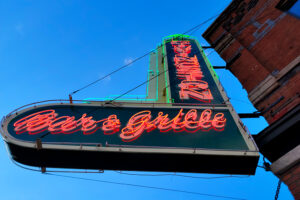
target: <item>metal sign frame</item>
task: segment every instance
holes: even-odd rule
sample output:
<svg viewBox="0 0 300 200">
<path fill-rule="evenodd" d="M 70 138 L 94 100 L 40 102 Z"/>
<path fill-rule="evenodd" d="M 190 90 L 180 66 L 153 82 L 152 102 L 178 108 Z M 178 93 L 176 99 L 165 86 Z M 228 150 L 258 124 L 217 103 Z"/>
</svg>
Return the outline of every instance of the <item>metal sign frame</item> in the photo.
<svg viewBox="0 0 300 200">
<path fill-rule="evenodd" d="M 39 105 L 37 104 L 29 108 L 14 112 L 3 118 L 2 123 L 1 132 L 4 139 L 8 146 L 14 160 L 24 164 L 43 167 L 95 169 L 130 170 L 163 171 L 192 172 L 219 173 L 242 174 L 254 174 L 258 159 L 258 151 L 249 134 L 243 128 L 236 113 L 233 110 L 226 107 L 215 107 L 212 109 L 228 109 L 232 115 L 235 122 L 249 150 L 231 150 L 209 149 L 181 148 L 168 148 L 132 146 L 121 145 L 117 146 L 105 145 L 97 143 L 93 144 L 73 143 L 72 144 L 48 143 L 22 141 L 13 137 L 9 134 L 7 129 L 9 122 L 17 116 L 34 108 L 42 108 L 46 106 L 64 105 L 79 106 L 111 107 L 134 108 L 147 106 L 147 108 L 171 108 L 162 104 L 151 104 L 127 103 L 107 104 L 107 102 L 98 102 L 89 104 L 83 103 L 76 104 L 62 103 L 58 103 Z M 186 106 L 183 108 L 200 108 L 193 106 Z M 211 109 L 213 107 L 202 107 Z M 178 105 L 173 107 L 180 108 Z M 160 161 L 163 165 L 156 162 Z"/>
<path fill-rule="evenodd" d="M 145 99 L 131 101 L 131 98 L 124 102 L 116 101 L 89 101 L 91 100 L 69 102 L 62 100 L 58 102 L 54 100 L 35 103 L 21 107 L 3 118 L 1 124 L 0 131 L 7 145 L 13 159 L 20 163 L 33 166 L 42 167 L 67 168 L 90 169 L 96 169 L 146 171 L 192 172 L 209 173 L 236 174 L 255 174 L 256 167 L 258 162 L 259 156 L 258 150 L 250 134 L 249 134 L 233 108 L 213 68 L 207 59 L 198 41 L 191 37 L 179 35 L 164 37 L 162 44 L 158 46 L 156 52 L 150 55 L 150 62 L 148 75 L 147 94 Z M 65 105 L 71 107 L 84 107 L 86 106 L 98 108 L 142 108 L 154 110 L 158 108 L 163 109 L 194 109 L 201 110 L 208 109 L 216 111 L 219 110 L 228 111 L 234 123 L 235 132 L 231 132 L 241 140 L 246 144 L 247 148 L 225 149 L 214 147 L 216 148 L 204 148 L 180 146 L 151 146 L 119 144 L 97 143 L 90 142 L 86 143 L 80 142 L 51 142 L 38 138 L 34 138 L 30 141 L 25 141 L 17 138 L 10 134 L 8 128 L 9 123 L 13 120 L 32 110 L 41 109 L 51 106 L 55 106 Z M 195 41 L 194 47 L 198 48 L 199 56 L 197 52 L 198 63 L 200 58 L 207 75 L 214 84 L 215 89 L 222 100 L 212 101 L 215 103 L 205 102 L 174 102 L 172 98 L 170 83 L 170 79 L 168 71 L 170 68 L 167 52 L 166 43 L 175 40 L 174 39 Z M 162 76 L 158 76 L 158 74 L 165 72 Z M 157 77 L 156 80 L 148 77 Z"/>
<path fill-rule="evenodd" d="M 230 107 L 232 107 L 231 102 L 230 104 L 229 99 L 221 83 L 218 78 L 218 76 L 210 63 L 207 58 L 201 46 L 197 40 L 191 37 L 187 38 L 181 38 L 181 40 L 189 39 L 194 41 L 199 51 L 200 56 L 202 57 L 204 61 L 206 66 L 202 66 L 205 67 L 207 67 L 211 76 L 213 79 L 216 86 L 219 91 L 219 92 L 224 100 L 224 105 Z M 170 98 L 167 100 L 170 102 L 172 102 L 171 95 L 171 90 L 169 86 L 167 84 L 168 82 L 170 85 L 170 80 L 169 73 L 166 73 L 166 85 L 165 86 L 169 95 Z M 166 55 L 167 50 L 166 47 L 166 43 L 171 41 L 173 38 L 173 36 L 168 37 L 164 38 L 163 43 L 163 51 L 165 55 Z M 167 56 L 164 57 L 165 61 L 164 70 L 167 71 L 169 61 Z M 210 105 L 210 103 L 207 103 L 207 104 L 199 102 L 199 104 L 198 106 L 204 105 L 205 106 Z M 214 105 L 216 106 L 218 106 L 219 105 Z M 213 107 L 213 104 L 211 104 L 212 105 Z M 167 63 L 167 67 L 166 65 Z"/>
</svg>

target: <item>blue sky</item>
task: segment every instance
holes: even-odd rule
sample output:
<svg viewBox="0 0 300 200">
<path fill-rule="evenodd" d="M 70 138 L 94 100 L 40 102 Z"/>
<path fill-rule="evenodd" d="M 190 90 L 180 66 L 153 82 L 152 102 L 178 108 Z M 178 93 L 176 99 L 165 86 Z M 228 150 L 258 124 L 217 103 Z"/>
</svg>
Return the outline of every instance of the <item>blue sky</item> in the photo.
<svg viewBox="0 0 300 200">
<path fill-rule="evenodd" d="M 0 65 L 1 69 L 0 88 L 0 115 L 4 116 L 13 110 L 23 105 L 41 100 L 56 99 L 67 99 L 69 93 L 93 81 L 119 67 L 125 63 L 140 56 L 154 48 L 161 42 L 162 37 L 173 34 L 182 33 L 205 20 L 221 12 L 231 2 L 227 0 L 193 1 L 186 3 L 182 1 L 75 1 L 36 1 L 32 0 L 22 1 L 0 1 Z M 118 185 L 46 175 L 22 169 L 13 164 L 10 160 L 3 141 L 0 141 L 0 175 L 1 199 L 9 200 L 62 199 L 155 199 L 221 199 L 211 197 Z M 273 199 L 277 185 L 278 179 L 271 173 L 258 168 L 255 176 L 239 178 L 205 179 L 186 178 L 175 176 L 137 176 L 125 175 L 112 171 L 106 171 L 102 174 L 67 174 L 71 176 L 152 186 L 177 189 L 195 192 L 252 199 Z M 148 63 L 149 58 L 146 58 L 73 96 L 75 100 L 93 97 L 104 97 L 110 95 L 123 93 L 146 80 Z M 254 112 L 255 109 L 248 100 L 246 92 L 232 74 L 225 70 L 216 70 L 237 112 Z M 252 134 L 257 134 L 268 125 L 263 118 L 258 119 L 242 119 Z M 212 65 L 224 65 L 224 61 L 213 50 L 206 50 Z M 283 185 L 278 199 L 293 199 L 287 187 Z M 203 45 L 208 45 L 201 35 L 211 22 L 201 28 L 194 34 Z M 142 87 L 129 94 L 143 95 L 146 91 L 146 87 Z M 206 177 L 219 176 L 204 174 L 192 174 L 193 176 Z"/>
</svg>

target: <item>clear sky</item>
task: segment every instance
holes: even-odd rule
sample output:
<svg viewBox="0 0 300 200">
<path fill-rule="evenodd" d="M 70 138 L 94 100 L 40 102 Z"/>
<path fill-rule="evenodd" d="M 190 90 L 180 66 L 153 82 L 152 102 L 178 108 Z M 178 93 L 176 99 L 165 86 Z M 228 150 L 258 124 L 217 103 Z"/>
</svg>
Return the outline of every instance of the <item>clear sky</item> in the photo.
<svg viewBox="0 0 300 200">
<path fill-rule="evenodd" d="M 66 1 L 45 0 L 38 1 L 30 0 L 10 1 L 0 0 L 0 65 L 1 71 L 0 86 L 0 115 L 4 116 L 13 110 L 28 103 L 51 99 L 67 99 L 69 93 L 93 81 L 132 60 L 155 48 L 164 36 L 178 33 L 182 33 L 209 18 L 221 12 L 231 2 L 227 0 L 191 1 L 112 1 Z M 213 197 L 112 184 L 87 180 L 83 180 L 47 175 L 19 168 L 10 160 L 4 142 L 0 141 L 0 199 L 10 200 L 71 199 L 165 199 L 223 199 Z M 114 171 L 106 171 L 102 174 L 60 174 L 97 180 L 101 180 L 166 188 L 248 199 L 273 199 L 275 194 L 278 180 L 271 172 L 266 172 L 263 168 L 258 168 L 255 176 L 236 178 L 203 179 L 174 176 L 137 176 L 120 174 Z M 73 99 L 81 99 L 93 97 L 104 97 L 115 94 L 120 94 L 147 80 L 147 70 L 149 58 L 145 58 L 120 72 L 75 95 Z M 228 71 L 221 69 L 216 71 L 237 112 L 253 112 L 256 110 L 247 99 L 247 94 L 234 76 Z M 257 119 L 242 119 L 252 134 L 257 134 L 268 125 L 263 118 Z M 212 65 L 224 65 L 224 61 L 213 50 L 206 50 Z M 200 35 L 213 22 L 211 21 L 194 33 L 202 45 L 208 45 Z M 282 185 L 279 198 L 284 200 L 293 199 L 286 186 Z M 129 94 L 143 95 L 146 91 L 146 87 L 142 87 Z M 215 177 L 220 175 L 208 174 L 180 174 L 202 177 Z M 145 173 L 149 175 L 163 175 L 158 173 Z M 263 165 L 261 159 L 259 165 Z"/>
</svg>

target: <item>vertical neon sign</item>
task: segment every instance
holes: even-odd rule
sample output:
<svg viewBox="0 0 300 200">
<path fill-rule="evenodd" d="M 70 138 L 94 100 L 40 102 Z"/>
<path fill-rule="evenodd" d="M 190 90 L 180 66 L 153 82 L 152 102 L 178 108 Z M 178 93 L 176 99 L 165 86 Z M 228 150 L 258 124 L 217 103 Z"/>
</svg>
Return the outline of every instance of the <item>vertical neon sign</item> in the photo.
<svg viewBox="0 0 300 200">
<path fill-rule="evenodd" d="M 191 46 L 189 41 L 172 41 L 171 43 L 173 47 L 175 54 L 174 61 L 176 69 L 176 74 L 177 78 L 182 80 L 180 84 L 179 83 L 180 90 L 179 94 L 181 99 L 186 99 L 193 98 L 198 100 L 202 102 L 206 102 L 210 103 L 213 98 L 207 82 L 202 80 L 203 76 L 200 65 L 196 56 L 190 57 L 188 53 L 191 53 Z"/>
<path fill-rule="evenodd" d="M 168 69 L 169 73 L 171 97 L 174 103 L 183 103 L 208 104 L 220 104 L 223 102 L 223 98 L 220 93 L 215 81 L 205 61 L 205 55 L 200 52 L 199 47 L 194 39 L 186 38 L 180 38 L 180 40 L 170 39 L 165 42 L 166 46 L 167 58 Z"/>
</svg>

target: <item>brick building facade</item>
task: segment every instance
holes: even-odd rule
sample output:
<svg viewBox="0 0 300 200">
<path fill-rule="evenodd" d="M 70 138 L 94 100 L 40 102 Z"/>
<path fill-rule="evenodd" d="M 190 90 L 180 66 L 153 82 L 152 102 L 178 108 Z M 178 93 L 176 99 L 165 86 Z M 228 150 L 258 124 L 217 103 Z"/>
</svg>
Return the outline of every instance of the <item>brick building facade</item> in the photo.
<svg viewBox="0 0 300 200">
<path fill-rule="evenodd" d="M 300 19 L 287 11 L 300 2 L 293 0 L 233 0 L 230 4 L 210 26 L 204 33 L 203 36 L 226 62 L 226 68 L 230 70 L 239 80 L 248 93 L 248 97 L 253 104 L 269 123 L 270 126 L 254 137 L 256 141 L 261 153 L 272 162 L 271 168 L 274 174 L 276 175 L 286 183 L 296 199 L 300 199 L 300 175 L 299 171 L 300 167 L 300 138 L 298 133 L 299 129 L 300 111 L 300 41 Z"/>
</svg>

